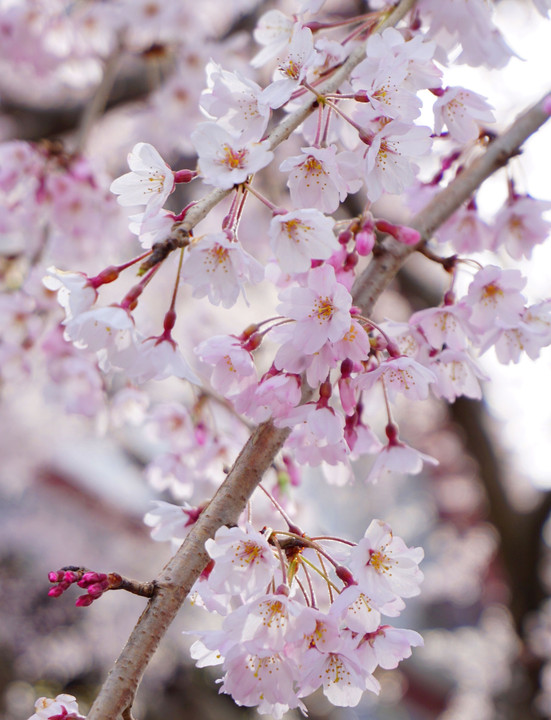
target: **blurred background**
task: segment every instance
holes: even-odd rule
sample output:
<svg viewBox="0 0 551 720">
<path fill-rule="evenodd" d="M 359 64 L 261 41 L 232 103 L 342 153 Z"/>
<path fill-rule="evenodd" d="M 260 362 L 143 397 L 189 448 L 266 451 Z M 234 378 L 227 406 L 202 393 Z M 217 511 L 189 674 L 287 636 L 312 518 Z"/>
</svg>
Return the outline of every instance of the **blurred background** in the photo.
<svg viewBox="0 0 551 720">
<path fill-rule="evenodd" d="M 170 543 L 153 542 L 142 518 L 156 498 L 178 502 L 188 497 L 185 480 L 163 477 L 154 462 L 167 450 L 162 434 L 162 407 L 191 400 L 183 384 L 172 380 L 138 389 L 100 374 L 95 359 L 61 347 L 57 324 L 64 314 L 39 282 L 49 264 L 94 274 L 139 252 L 137 241 L 127 230 L 126 214 L 107 191 L 112 178 L 126 171 L 126 155 L 137 141 L 152 142 L 174 168 L 195 166 L 189 135 L 201 117 L 197 102 L 205 86 L 204 67 L 211 57 L 224 66 L 251 74 L 246 62 L 257 49 L 250 36 L 259 16 L 274 5 L 291 15 L 298 7 L 289 0 L 275 4 L 250 0 L 186 2 L 123 0 L 115 2 L 0 0 L 0 379 L 0 715 L 6 720 L 26 720 L 38 695 L 75 694 L 84 713 L 144 607 L 144 599 L 113 591 L 88 608 L 74 608 L 75 592 L 49 599 L 47 573 L 69 564 L 143 580 L 152 579 L 173 552 Z M 381 697 L 366 694 L 357 708 L 333 708 L 319 693 L 308 701 L 310 717 L 332 720 L 534 720 L 551 716 L 551 617 L 548 513 L 551 507 L 551 354 L 503 367 L 490 352 L 480 363 L 493 382 L 485 384 L 483 401 L 459 399 L 452 406 L 433 400 L 398 407 L 401 435 L 410 445 L 439 459 L 440 465 L 422 476 L 390 478 L 373 487 L 363 483 L 370 465 L 356 467 L 356 484 L 339 489 L 311 470 L 292 498 L 301 525 L 358 540 L 373 517 L 384 518 L 408 544 L 425 547 L 423 594 L 409 602 L 401 623 L 422 633 L 426 643 L 396 670 L 380 672 Z M 486 96 L 496 110 L 497 132 L 544 93 L 550 63 L 549 24 L 527 0 L 504 0 L 495 4 L 495 21 L 517 56 L 500 70 L 456 66 L 445 74 L 446 83 L 463 85 Z M 214 672 L 195 670 L 187 651 L 193 639 L 181 633 L 210 623 L 199 608 L 183 609 L 145 675 L 134 712 L 142 720 L 234 717 L 257 714 L 218 694 Z M 248 322 L 266 317 L 275 302 L 260 286 L 232 310 L 214 313 L 208 303 L 181 296 L 184 307 L 178 318 L 178 342 L 189 350 L 206 333 L 239 332 Z M 413 258 L 377 306 L 375 319 L 406 321 L 413 311 L 439 303 L 446 279 L 425 258 Z M 550 131 L 544 127 L 510 168 L 518 188 L 538 198 L 549 199 Z M 549 297 L 549 248 L 538 246 L 531 262 L 521 262 L 532 303 Z M 221 425 L 220 477 L 205 478 L 204 491 L 211 491 L 248 434 L 228 416 Z M 489 221 L 508 192 L 505 174 L 486 182 L 476 200 Z M 160 289 L 141 315 L 152 328 L 171 291 Z M 332 2 L 324 10 L 344 15 L 368 11 L 367 2 Z M 255 248 L 254 213 L 265 223 L 264 210 L 252 208 L 252 222 L 242 230 L 244 245 Z M 191 187 L 170 196 L 176 211 L 202 191 Z M 373 406 L 374 427 L 385 427 L 380 408 Z M 215 226 L 228 209 L 224 204 L 209 221 Z M 32 163 L 44 162 L 42 179 Z M 382 204 L 381 214 L 397 211 Z M 343 207 L 342 218 L 357 210 Z"/>
</svg>

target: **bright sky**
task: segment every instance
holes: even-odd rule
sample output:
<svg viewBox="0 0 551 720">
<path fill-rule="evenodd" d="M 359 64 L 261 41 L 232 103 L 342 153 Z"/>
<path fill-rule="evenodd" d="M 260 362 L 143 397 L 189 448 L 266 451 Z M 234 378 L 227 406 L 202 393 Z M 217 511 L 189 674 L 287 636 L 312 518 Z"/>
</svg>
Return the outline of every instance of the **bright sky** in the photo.
<svg viewBox="0 0 551 720">
<path fill-rule="evenodd" d="M 511 364 L 504 366 L 498 363 L 492 350 L 483 357 L 483 366 L 494 380 L 485 391 L 494 413 L 504 424 L 503 440 L 506 446 L 518 454 L 514 461 L 519 474 L 529 477 L 537 487 L 551 488 L 551 348 L 546 348 L 536 363 L 525 357 L 518 365 Z M 551 92 L 551 47 L 550 38 L 551 24 L 534 10 L 532 4 L 505 0 L 497 5 L 497 22 L 511 46 L 521 58 L 513 58 L 504 70 L 492 71 L 457 66 L 445 77 L 448 84 L 463 85 L 486 96 L 496 109 L 496 116 L 511 122 L 520 111 L 539 99 L 547 91 Z M 522 158 L 511 163 L 519 191 L 527 192 L 539 199 L 551 200 L 550 166 L 551 162 L 551 121 L 526 143 Z M 528 276 L 527 293 L 531 303 L 551 297 L 551 244 L 536 247 L 531 261 L 523 262 L 520 270 Z M 480 196 L 481 206 L 493 212 L 501 205 L 504 191 L 503 173 L 498 173 L 498 177 L 487 183 Z M 511 266 L 519 266 L 513 261 L 509 261 Z"/>
</svg>

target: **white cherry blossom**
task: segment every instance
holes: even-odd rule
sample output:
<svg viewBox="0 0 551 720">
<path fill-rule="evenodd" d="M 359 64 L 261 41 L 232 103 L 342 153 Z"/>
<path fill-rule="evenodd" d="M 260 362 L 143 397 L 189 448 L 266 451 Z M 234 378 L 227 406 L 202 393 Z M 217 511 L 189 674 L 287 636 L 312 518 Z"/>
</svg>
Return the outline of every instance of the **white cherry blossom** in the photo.
<svg viewBox="0 0 551 720">
<path fill-rule="evenodd" d="M 191 136 L 191 141 L 198 155 L 198 164 L 201 176 L 205 183 L 224 189 L 228 189 L 247 180 L 248 176 L 258 171 L 270 163 L 273 158 L 273 153 L 269 148 L 267 142 L 257 142 L 258 138 L 253 139 L 233 134 L 214 122 L 205 122 L 198 125 Z"/>
<path fill-rule="evenodd" d="M 481 128 L 494 123 L 495 119 L 491 107 L 481 95 L 461 87 L 448 87 L 436 101 L 433 107 L 435 118 L 435 133 L 440 134 L 445 125 L 451 137 L 458 143 L 465 144 L 478 138 Z"/>
<path fill-rule="evenodd" d="M 339 244 L 333 230 L 334 220 L 313 209 L 304 209 L 290 212 L 283 215 L 278 214 L 274 216 L 270 224 L 269 234 L 271 247 L 283 271 L 290 273 L 296 273 L 308 271 L 311 266 L 311 260 L 316 259 L 323 260 L 329 258 L 332 253 L 339 249 Z"/>
<path fill-rule="evenodd" d="M 228 308 L 234 305 L 240 293 L 244 293 L 244 282 L 259 283 L 264 275 L 264 269 L 253 257 L 244 251 L 238 242 L 230 240 L 225 233 L 221 232 L 198 237 L 186 253 L 182 266 L 181 280 L 192 286 L 194 298 L 208 296 L 210 303 Z"/>
<path fill-rule="evenodd" d="M 117 199 L 120 205 L 127 206 L 146 205 L 145 216 L 149 217 L 156 214 L 162 207 L 175 186 L 174 173 L 154 147 L 147 143 L 140 142 L 134 146 L 133 150 L 128 154 L 128 164 L 131 171 L 113 181 L 110 188 L 113 193 L 118 195 Z"/>
</svg>

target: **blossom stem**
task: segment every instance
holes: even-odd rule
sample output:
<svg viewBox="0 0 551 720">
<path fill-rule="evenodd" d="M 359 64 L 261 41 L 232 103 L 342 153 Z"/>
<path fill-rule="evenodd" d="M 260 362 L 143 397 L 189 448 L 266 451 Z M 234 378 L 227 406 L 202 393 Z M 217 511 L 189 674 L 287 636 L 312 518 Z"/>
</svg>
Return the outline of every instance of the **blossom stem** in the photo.
<svg viewBox="0 0 551 720">
<path fill-rule="evenodd" d="M 287 212 L 284 208 L 279 208 L 271 202 L 261 193 L 252 186 L 249 181 L 243 185 L 244 189 L 252 194 L 272 211 L 274 215 L 279 214 L 283 214 Z"/>
</svg>

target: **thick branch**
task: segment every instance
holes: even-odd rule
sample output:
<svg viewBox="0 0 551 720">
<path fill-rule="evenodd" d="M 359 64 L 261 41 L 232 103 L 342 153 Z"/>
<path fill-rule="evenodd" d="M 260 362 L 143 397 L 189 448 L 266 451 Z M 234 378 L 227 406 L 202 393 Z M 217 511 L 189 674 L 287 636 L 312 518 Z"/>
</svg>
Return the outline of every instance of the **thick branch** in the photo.
<svg viewBox="0 0 551 720">
<path fill-rule="evenodd" d="M 419 213 L 408 224 L 419 231 L 421 235 L 420 244 L 429 240 L 435 230 L 453 214 L 476 190 L 488 177 L 507 163 L 510 158 L 518 154 L 523 143 L 546 122 L 549 116 L 543 109 L 543 100 L 547 97 L 547 93 L 540 101 L 517 118 L 511 127 L 489 145 L 485 152 L 464 170 Z M 387 237 L 384 242 L 381 255 L 372 261 L 364 273 L 358 279 L 353 289 L 354 300 L 366 314 L 370 313 L 377 299 L 406 260 L 419 246 L 407 246 Z"/>
</svg>

